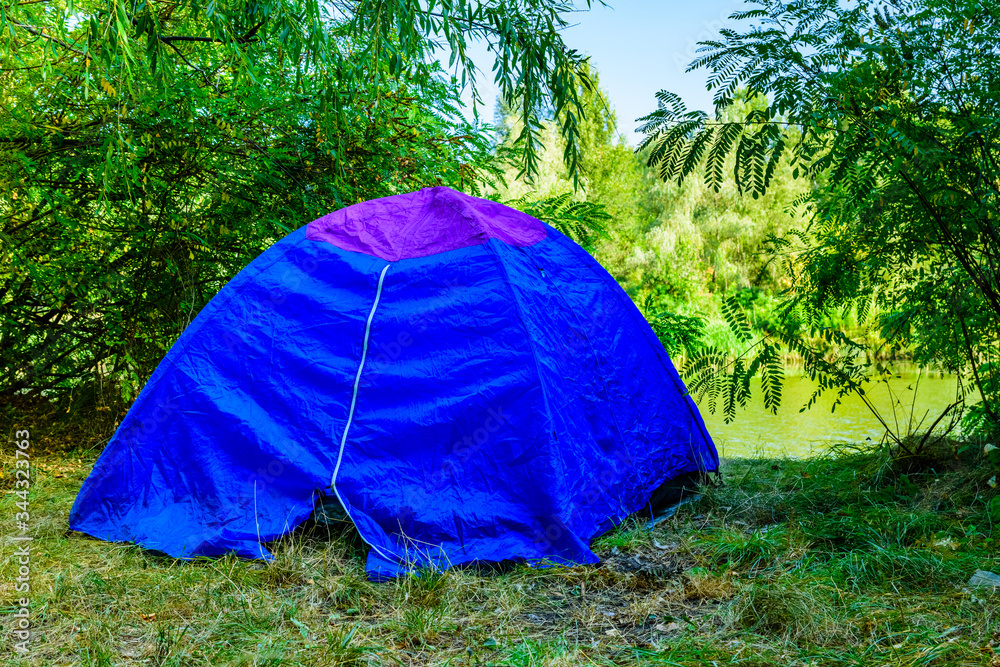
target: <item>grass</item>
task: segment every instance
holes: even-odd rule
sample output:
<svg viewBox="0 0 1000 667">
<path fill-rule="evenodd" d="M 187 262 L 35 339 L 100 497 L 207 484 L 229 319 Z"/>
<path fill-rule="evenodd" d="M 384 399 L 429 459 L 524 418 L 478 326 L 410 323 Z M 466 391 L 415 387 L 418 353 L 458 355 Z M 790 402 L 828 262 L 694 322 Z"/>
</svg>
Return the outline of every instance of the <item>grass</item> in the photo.
<svg viewBox="0 0 1000 667">
<path fill-rule="evenodd" d="M 591 567 L 424 572 L 378 585 L 364 576 L 364 548 L 354 534 L 311 524 L 271 545 L 276 557 L 270 564 L 229 558 L 186 562 L 155 556 L 135 546 L 104 543 L 67 531 L 67 512 L 100 446 L 83 432 L 36 425 L 35 476 L 30 499 L 33 546 L 31 584 L 32 644 L 26 657 L 13 652 L 13 636 L 0 637 L 0 660 L 23 665 L 797 665 L 1000 665 L 1000 592 L 965 587 L 975 569 L 1000 571 L 1000 535 L 987 508 L 997 490 L 987 484 L 981 461 L 940 458 L 941 465 L 899 473 L 881 453 L 842 448 L 823 457 L 805 460 L 730 460 L 723 465 L 722 481 L 652 531 L 634 520 L 594 542 L 603 564 Z M 13 454 L 7 446 L 2 461 L 0 517 L 14 518 Z M 0 598 L 11 612 L 17 566 L 6 539 L 0 571 Z"/>
</svg>

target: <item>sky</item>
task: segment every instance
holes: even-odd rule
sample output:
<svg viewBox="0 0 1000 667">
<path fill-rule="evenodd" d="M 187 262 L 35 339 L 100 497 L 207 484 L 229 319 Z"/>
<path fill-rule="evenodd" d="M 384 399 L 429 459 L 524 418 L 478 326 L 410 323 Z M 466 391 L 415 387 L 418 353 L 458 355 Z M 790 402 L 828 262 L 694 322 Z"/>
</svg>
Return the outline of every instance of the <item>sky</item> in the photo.
<svg viewBox="0 0 1000 667">
<path fill-rule="evenodd" d="M 599 72 L 601 85 L 607 92 L 618 119 L 619 130 L 630 144 L 637 145 L 642 137 L 633 131 L 639 124 L 634 120 L 656 109 L 656 91 L 667 90 L 679 94 L 690 109 L 712 110 L 712 94 L 706 90 L 707 70 L 685 73 L 686 66 L 696 57 L 697 42 L 717 37 L 720 27 L 735 25 L 727 18 L 734 12 L 750 8 L 741 0 L 607 0 L 610 7 L 596 6 L 591 10 L 569 15 L 569 21 L 575 25 L 564 32 L 564 40 L 567 45 L 591 56 L 591 62 Z M 477 75 L 477 85 L 487 106 L 479 113 L 491 121 L 497 90 L 492 84 L 492 61 L 484 45 L 476 45 L 469 51 L 482 72 Z"/>
</svg>

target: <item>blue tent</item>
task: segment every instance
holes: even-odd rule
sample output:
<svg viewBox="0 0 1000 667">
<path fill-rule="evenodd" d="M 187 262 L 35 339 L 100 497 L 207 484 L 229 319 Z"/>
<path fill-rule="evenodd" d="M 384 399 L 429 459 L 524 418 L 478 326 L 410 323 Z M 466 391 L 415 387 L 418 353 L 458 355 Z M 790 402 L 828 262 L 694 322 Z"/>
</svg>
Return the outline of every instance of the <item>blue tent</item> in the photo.
<svg viewBox="0 0 1000 667">
<path fill-rule="evenodd" d="M 270 558 L 263 544 L 289 532 L 309 517 L 320 500 L 339 501 L 370 549 L 366 569 L 373 578 L 391 577 L 416 566 L 522 559 L 532 562 L 593 563 L 589 541 L 646 505 L 662 483 L 689 472 L 717 470 L 717 453 L 694 404 L 657 338 L 625 293 L 592 257 L 555 229 L 513 209 L 440 187 L 353 205 L 307 224 L 268 249 L 222 289 L 185 331 L 158 366 L 86 479 L 71 511 L 70 527 L 101 539 L 131 542 L 181 558 L 235 553 L 250 558 Z"/>
</svg>

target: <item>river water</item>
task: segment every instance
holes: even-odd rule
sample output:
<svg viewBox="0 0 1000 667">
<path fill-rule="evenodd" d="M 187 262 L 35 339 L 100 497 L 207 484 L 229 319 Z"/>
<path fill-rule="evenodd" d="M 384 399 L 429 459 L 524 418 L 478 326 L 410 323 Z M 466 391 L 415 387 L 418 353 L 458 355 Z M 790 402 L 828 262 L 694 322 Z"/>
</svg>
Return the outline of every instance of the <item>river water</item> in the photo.
<svg viewBox="0 0 1000 667">
<path fill-rule="evenodd" d="M 738 409 L 734 422 L 725 425 L 721 410 L 717 409 L 714 415 L 709 413 L 706 398 L 699 405 L 703 417 L 722 457 L 784 456 L 795 457 L 809 456 L 822 452 L 832 444 L 846 442 L 865 442 L 868 437 L 876 442 L 884 436 L 885 428 L 859 397 L 848 396 L 831 412 L 836 393 L 828 391 L 811 409 L 799 413 L 817 386 L 807 376 L 791 375 L 785 378 L 778 415 L 772 415 L 764 409 L 759 380 L 753 386 L 753 398 L 746 409 Z M 905 434 L 911 418 L 915 426 L 923 418 L 924 431 L 939 416 L 945 407 L 956 400 L 957 382 L 956 376 L 907 370 L 890 378 L 889 383 L 873 382 L 866 385 L 866 392 L 884 420 L 897 432 Z"/>
</svg>

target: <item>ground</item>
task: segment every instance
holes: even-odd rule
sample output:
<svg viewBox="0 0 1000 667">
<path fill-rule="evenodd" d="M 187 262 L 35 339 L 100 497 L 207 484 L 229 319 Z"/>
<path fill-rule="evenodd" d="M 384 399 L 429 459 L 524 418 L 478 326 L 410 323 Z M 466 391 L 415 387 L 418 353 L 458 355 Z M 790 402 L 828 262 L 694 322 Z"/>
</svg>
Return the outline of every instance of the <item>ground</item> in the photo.
<svg viewBox="0 0 1000 667">
<path fill-rule="evenodd" d="M 1000 573 L 1000 536 L 989 508 L 996 491 L 974 447 L 955 447 L 924 461 L 902 465 L 885 451 L 843 447 L 823 457 L 803 460 L 732 460 L 725 462 L 718 483 L 654 528 L 634 520 L 594 542 L 603 563 L 596 566 L 534 569 L 522 566 L 427 572 L 377 585 L 364 576 L 364 547 L 352 531 L 309 524 L 271 546 L 276 558 L 270 564 L 229 558 L 186 563 L 150 554 L 135 546 L 104 543 L 67 530 L 68 510 L 103 441 L 95 432 L 57 425 L 52 414 L 32 424 L 34 479 L 29 497 L 31 638 L 21 654 L 12 633 L 3 635 L 0 654 L 9 664 L 48 665 L 982 665 L 1000 667 L 1000 591 L 970 588 L 966 583 L 977 568 Z M 17 531 L 4 527 L 0 591 L 7 612 L 17 611 Z M 0 520 L 14 526 L 16 456 L 9 441 L 0 460 Z"/>
</svg>

